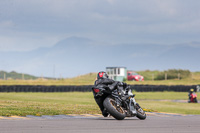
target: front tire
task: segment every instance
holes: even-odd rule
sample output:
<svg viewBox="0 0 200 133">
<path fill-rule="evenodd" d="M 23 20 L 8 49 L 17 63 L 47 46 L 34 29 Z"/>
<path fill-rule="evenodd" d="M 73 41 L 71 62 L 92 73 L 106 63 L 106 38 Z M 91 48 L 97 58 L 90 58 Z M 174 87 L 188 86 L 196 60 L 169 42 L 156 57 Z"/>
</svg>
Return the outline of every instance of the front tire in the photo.
<svg viewBox="0 0 200 133">
<path fill-rule="evenodd" d="M 124 110 L 120 105 L 118 108 L 116 101 L 113 99 L 109 97 L 108 97 L 104 100 L 103 104 L 106 109 L 109 113 L 111 115 L 116 119 L 119 120 L 123 120 L 124 119 L 126 115 Z"/>
<path fill-rule="evenodd" d="M 198 103 L 198 101 L 195 97 L 194 102 L 197 103 Z"/>
<path fill-rule="evenodd" d="M 144 110 L 140 107 L 138 103 L 136 105 L 137 115 L 135 116 L 141 120 L 145 120 L 146 119 L 146 115 L 145 111 L 142 111 Z"/>
</svg>

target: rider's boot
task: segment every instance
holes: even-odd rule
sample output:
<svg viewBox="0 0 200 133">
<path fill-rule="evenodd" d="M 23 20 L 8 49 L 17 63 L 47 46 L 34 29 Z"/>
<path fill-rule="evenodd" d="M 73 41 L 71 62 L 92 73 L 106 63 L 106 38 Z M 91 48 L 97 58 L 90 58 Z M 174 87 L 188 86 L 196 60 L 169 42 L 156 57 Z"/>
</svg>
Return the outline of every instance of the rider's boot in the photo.
<svg viewBox="0 0 200 133">
<path fill-rule="evenodd" d="M 105 108 L 104 109 L 102 112 L 102 114 L 104 117 L 108 117 L 109 113 L 107 112 Z"/>
</svg>

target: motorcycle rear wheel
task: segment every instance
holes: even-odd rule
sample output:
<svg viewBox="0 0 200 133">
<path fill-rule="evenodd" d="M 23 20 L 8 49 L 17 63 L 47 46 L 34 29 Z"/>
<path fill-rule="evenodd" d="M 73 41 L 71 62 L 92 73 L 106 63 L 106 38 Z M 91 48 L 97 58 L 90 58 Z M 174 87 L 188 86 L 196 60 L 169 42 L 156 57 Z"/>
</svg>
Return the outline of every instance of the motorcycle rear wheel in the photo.
<svg viewBox="0 0 200 133">
<path fill-rule="evenodd" d="M 117 106 L 117 104 L 115 100 L 109 97 L 108 97 L 104 100 L 103 104 L 104 106 L 111 116 L 113 116 L 115 119 L 119 120 L 123 120 L 125 118 L 126 114 L 124 110 L 121 106 Z"/>
</svg>

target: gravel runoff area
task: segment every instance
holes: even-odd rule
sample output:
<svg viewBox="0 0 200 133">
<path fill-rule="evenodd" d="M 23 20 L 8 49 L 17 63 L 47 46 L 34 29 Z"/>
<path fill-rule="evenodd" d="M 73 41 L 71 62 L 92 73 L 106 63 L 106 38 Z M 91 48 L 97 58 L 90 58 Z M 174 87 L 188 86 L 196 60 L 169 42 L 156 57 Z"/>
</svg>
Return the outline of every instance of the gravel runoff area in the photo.
<svg viewBox="0 0 200 133">
<path fill-rule="evenodd" d="M 0 132 L 3 133 L 103 133 L 113 133 L 111 132 L 118 133 L 131 133 L 135 132 L 142 133 L 200 133 L 200 115 L 184 115 L 176 114 L 154 113 L 147 113 L 148 115 L 146 120 L 140 120 L 135 117 L 131 118 L 127 118 L 121 121 L 117 120 L 112 117 L 105 118 L 100 115 L 91 115 L 87 114 L 81 115 L 68 115 L 48 116 L 34 117 L 36 116 L 19 117 L 15 116 L 9 117 L 0 117 Z"/>
</svg>

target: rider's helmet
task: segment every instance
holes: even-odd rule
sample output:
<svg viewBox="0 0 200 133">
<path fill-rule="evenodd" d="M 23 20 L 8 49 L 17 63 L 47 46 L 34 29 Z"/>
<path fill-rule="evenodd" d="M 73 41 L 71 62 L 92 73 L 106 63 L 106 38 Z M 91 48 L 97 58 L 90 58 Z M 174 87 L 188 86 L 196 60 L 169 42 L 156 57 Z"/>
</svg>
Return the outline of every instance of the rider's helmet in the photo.
<svg viewBox="0 0 200 133">
<path fill-rule="evenodd" d="M 101 79 L 108 78 L 108 76 L 106 72 L 102 71 L 97 74 L 97 79 Z"/>
<path fill-rule="evenodd" d="M 190 92 L 194 92 L 194 89 L 192 88 L 191 87 Z"/>
</svg>

